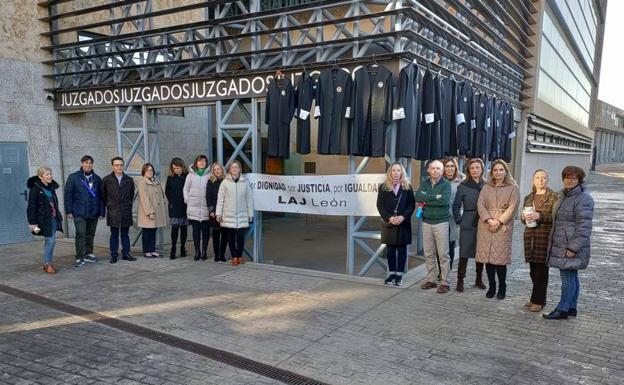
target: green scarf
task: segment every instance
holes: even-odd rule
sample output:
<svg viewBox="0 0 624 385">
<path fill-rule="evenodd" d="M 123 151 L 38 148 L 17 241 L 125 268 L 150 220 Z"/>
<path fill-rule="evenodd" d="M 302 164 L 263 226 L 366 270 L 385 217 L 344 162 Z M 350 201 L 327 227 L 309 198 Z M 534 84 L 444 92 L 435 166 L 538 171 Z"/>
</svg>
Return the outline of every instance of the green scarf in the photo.
<svg viewBox="0 0 624 385">
<path fill-rule="evenodd" d="M 201 177 L 203 176 L 207 169 L 207 168 L 196 169 L 196 174 L 200 176 Z"/>
</svg>

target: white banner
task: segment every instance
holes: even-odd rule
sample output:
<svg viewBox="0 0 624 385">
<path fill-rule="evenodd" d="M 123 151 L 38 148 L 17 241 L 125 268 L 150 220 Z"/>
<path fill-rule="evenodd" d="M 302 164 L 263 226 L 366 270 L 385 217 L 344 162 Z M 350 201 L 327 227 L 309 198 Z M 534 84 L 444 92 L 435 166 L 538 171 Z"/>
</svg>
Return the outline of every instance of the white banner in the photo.
<svg viewBox="0 0 624 385">
<path fill-rule="evenodd" d="M 345 216 L 379 216 L 376 206 L 377 195 L 379 186 L 385 180 L 385 174 L 334 175 L 328 176 L 283 176 L 260 174 L 246 174 L 252 188 L 255 210 L 263 211 Z"/>
</svg>

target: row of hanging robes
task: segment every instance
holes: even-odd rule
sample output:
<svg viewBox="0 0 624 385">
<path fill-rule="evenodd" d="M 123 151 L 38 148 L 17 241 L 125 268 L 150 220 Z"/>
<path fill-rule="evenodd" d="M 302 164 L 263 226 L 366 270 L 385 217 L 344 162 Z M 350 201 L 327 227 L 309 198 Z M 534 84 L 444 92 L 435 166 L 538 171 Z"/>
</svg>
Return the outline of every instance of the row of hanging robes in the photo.
<svg viewBox="0 0 624 385">
<path fill-rule="evenodd" d="M 311 153 L 310 128 L 311 119 L 318 119 L 317 153 L 324 155 L 348 155 L 372 157 L 384 157 L 386 152 L 386 129 L 395 120 L 397 127 L 396 156 L 421 160 L 437 159 L 447 156 L 463 155 L 472 158 L 511 160 L 511 141 L 515 135 L 513 107 L 510 102 L 474 90 L 469 82 L 443 76 L 429 69 L 423 70 L 414 62 L 401 69 L 398 79 L 385 66 L 371 63 L 358 69 L 352 74 L 336 66 L 323 70 L 317 77 L 305 72 L 294 83 L 280 72 L 269 82 L 266 103 L 265 122 L 268 126 L 268 156 L 287 159 L 290 154 L 290 132 L 292 119 L 296 119 L 296 151 L 301 154 Z"/>
</svg>

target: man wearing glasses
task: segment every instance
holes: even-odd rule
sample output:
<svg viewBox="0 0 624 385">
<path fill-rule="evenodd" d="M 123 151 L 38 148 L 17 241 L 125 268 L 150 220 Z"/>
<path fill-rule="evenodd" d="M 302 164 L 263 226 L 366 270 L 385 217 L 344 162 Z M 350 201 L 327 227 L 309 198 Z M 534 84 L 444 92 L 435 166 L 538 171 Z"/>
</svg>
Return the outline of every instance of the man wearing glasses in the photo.
<svg viewBox="0 0 624 385">
<path fill-rule="evenodd" d="M 85 265 L 85 262 L 96 262 L 97 260 L 93 252 L 93 242 L 98 222 L 98 218 L 103 219 L 105 210 L 100 191 L 102 180 L 93 170 L 93 158 L 89 155 L 84 155 L 81 159 L 81 169 L 69 175 L 65 187 L 64 200 L 67 219 L 73 219 L 75 227 L 75 246 L 76 254 L 75 267 L 81 267 Z"/>
<path fill-rule="evenodd" d="M 118 258 L 119 238 L 121 235 L 122 256 L 122 260 L 135 261 L 136 259 L 130 255 L 130 250 L 129 227 L 133 224 L 132 213 L 132 208 L 135 191 L 134 180 L 124 173 L 124 160 L 120 157 L 114 157 L 111 161 L 113 172 L 103 178 L 102 183 L 101 195 L 106 207 L 107 215 L 107 224 L 110 228 L 111 233 L 109 242 L 111 255 L 109 263 L 116 263 Z"/>
</svg>

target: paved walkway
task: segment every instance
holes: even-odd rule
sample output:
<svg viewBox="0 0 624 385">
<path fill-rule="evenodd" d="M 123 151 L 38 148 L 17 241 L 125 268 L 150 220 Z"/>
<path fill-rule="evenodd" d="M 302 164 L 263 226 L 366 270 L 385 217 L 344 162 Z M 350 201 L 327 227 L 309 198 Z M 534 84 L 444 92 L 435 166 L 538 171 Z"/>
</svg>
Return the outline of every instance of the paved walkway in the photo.
<svg viewBox="0 0 624 385">
<path fill-rule="evenodd" d="M 338 275 L 251 264 L 240 267 L 184 259 L 173 261 L 166 259 L 92 264 L 80 269 L 71 268 L 73 245 L 59 241 L 56 254 L 61 270 L 55 277 L 41 273 L 39 265 L 41 242 L 0 247 L 0 384 L 276 384 L 280 381 L 208 357 L 182 344 L 178 347 L 166 341 L 176 337 L 203 346 L 222 350 L 329 384 L 623 384 L 624 376 L 624 269 L 622 263 L 624 239 L 624 174 L 612 171 L 608 174 L 591 174 L 589 187 L 596 202 L 591 267 L 581 273 L 581 292 L 578 317 L 563 321 L 546 321 L 522 307 L 530 292 L 529 268 L 523 263 L 519 241 L 514 246 L 514 264 L 510 269 L 507 300 L 486 299 L 482 290 L 470 288 L 464 293 L 437 294 L 420 290 L 413 278 L 405 289 L 388 288 L 371 279 L 345 279 Z M 82 318 L 9 292 L 11 287 L 98 313 L 100 318 L 85 313 Z M 556 304 L 559 294 L 558 271 L 552 269 L 549 290 L 549 304 Z M 102 323 L 99 319 L 122 321 L 145 328 L 125 329 Z M 155 333 L 150 338 L 140 333 L 148 329 Z M 470 265 L 469 277 L 473 277 L 474 265 Z"/>
</svg>

